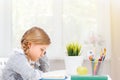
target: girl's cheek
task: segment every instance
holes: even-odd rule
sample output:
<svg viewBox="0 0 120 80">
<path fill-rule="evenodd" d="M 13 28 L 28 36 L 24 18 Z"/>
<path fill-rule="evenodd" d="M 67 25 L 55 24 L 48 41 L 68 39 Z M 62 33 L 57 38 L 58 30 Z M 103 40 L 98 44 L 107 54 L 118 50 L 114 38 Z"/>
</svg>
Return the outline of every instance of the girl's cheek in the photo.
<svg viewBox="0 0 120 80">
<path fill-rule="evenodd" d="M 43 54 L 41 54 L 40 57 L 43 57 Z"/>
<path fill-rule="evenodd" d="M 43 57 L 44 55 L 44 53 L 41 53 L 40 57 Z"/>
</svg>

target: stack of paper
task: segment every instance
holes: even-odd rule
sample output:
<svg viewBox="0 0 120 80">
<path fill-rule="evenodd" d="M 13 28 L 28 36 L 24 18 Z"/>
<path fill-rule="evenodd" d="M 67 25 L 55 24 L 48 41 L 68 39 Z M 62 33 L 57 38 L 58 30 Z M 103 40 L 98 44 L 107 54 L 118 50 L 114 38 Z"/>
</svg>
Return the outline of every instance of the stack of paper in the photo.
<svg viewBox="0 0 120 80">
<path fill-rule="evenodd" d="M 51 77 L 46 77 L 39 79 L 42 80 L 66 80 L 67 78 L 67 77 L 55 76 L 49 76 Z"/>
<path fill-rule="evenodd" d="M 48 72 L 43 74 L 42 78 L 39 80 L 66 80 L 67 78 L 65 74 L 58 71 L 57 72 L 55 71 L 51 71 L 53 72 Z"/>
</svg>

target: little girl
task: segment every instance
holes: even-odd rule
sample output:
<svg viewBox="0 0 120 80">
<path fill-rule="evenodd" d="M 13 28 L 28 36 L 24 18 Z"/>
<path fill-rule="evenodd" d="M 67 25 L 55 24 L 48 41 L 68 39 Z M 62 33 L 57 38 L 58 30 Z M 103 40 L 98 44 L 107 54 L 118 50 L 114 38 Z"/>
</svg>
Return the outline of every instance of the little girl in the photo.
<svg viewBox="0 0 120 80">
<path fill-rule="evenodd" d="M 7 63 L 4 69 L 3 68 L 2 79 L 5 80 L 39 80 L 41 77 L 43 72 L 45 72 L 49 70 L 49 67 L 48 60 L 46 56 L 46 50 L 50 44 L 51 43 L 50 40 L 49 36 L 48 36 L 44 30 L 38 27 L 34 27 L 25 32 L 21 40 L 21 43 L 22 49 L 16 49 L 12 52 L 15 53 L 9 58 Z"/>
</svg>

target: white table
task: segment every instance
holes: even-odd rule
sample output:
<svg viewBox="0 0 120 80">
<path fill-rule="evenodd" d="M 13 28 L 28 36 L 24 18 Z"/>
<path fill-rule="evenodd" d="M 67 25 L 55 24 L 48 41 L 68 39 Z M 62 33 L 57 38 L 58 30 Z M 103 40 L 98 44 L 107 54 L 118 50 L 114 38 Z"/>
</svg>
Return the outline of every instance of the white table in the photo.
<svg viewBox="0 0 120 80">
<path fill-rule="evenodd" d="M 67 75 L 65 70 L 56 70 L 56 71 L 51 71 L 43 74 L 44 77 L 48 76 L 49 78 L 50 76 L 60 76 L 61 77 L 67 76 L 68 77 L 67 80 L 70 80 L 70 76 Z M 109 75 L 107 75 L 108 76 L 108 80 L 112 80 Z M 49 75 L 49 76 L 48 75 Z"/>
</svg>

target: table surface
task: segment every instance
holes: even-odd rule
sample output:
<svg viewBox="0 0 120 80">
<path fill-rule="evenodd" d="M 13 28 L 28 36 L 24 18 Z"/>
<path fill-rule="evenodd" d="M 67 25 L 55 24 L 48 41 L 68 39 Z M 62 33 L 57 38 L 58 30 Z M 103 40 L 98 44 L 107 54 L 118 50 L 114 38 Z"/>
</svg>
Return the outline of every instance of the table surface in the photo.
<svg viewBox="0 0 120 80">
<path fill-rule="evenodd" d="M 43 77 L 52 77 L 52 76 L 57 77 L 55 76 L 59 77 L 57 76 L 62 77 L 68 76 L 66 77 L 68 77 L 67 80 L 70 80 L 70 76 L 66 74 L 66 71 L 64 70 L 57 70 L 55 71 L 51 71 L 43 74 Z M 112 80 L 109 75 L 105 75 L 108 77 L 108 80 Z M 48 75 L 49 75 L 50 76 L 48 76 Z"/>
</svg>

